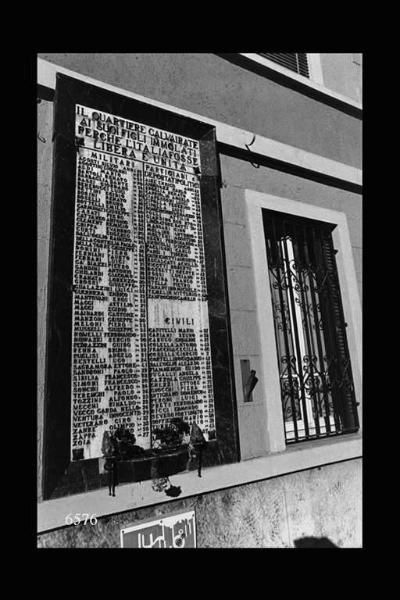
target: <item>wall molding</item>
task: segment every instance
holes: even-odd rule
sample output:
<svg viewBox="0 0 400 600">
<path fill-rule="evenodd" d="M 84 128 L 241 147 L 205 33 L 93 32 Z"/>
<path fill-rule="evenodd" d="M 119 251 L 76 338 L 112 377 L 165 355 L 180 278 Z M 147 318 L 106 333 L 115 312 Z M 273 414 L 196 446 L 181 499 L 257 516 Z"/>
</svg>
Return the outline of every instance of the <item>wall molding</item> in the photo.
<svg viewBox="0 0 400 600">
<path fill-rule="evenodd" d="M 239 55 L 253 61 L 258 64 L 274 71 L 299 83 L 312 89 L 320 94 L 356 109 L 361 113 L 362 109 L 362 104 L 344 95 L 334 91 L 324 86 L 321 66 L 319 54 L 311 53 L 307 53 L 307 57 L 309 58 L 310 78 L 305 77 L 289 70 L 270 60 L 255 53 L 239 53 Z"/>
<path fill-rule="evenodd" d="M 38 84 L 51 90 L 55 90 L 56 80 L 56 73 L 63 73 L 75 78 L 143 102 L 207 123 L 216 127 L 217 142 L 285 163 L 292 166 L 301 168 L 322 175 L 344 181 L 357 186 L 362 186 L 362 170 L 340 162 L 329 159 L 251 132 L 170 105 L 100 81 L 38 58 Z"/>
</svg>

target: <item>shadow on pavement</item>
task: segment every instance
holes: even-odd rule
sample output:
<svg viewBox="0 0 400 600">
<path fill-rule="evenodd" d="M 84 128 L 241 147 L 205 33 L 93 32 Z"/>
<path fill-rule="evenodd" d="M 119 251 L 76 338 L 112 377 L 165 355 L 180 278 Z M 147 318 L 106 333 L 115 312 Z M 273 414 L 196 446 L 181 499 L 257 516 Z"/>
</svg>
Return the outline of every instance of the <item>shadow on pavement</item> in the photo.
<svg viewBox="0 0 400 600">
<path fill-rule="evenodd" d="M 340 548 L 328 539 L 329 538 L 323 537 L 319 538 L 315 537 L 306 537 L 302 538 L 299 538 L 294 541 L 294 546 L 297 548 Z"/>
</svg>

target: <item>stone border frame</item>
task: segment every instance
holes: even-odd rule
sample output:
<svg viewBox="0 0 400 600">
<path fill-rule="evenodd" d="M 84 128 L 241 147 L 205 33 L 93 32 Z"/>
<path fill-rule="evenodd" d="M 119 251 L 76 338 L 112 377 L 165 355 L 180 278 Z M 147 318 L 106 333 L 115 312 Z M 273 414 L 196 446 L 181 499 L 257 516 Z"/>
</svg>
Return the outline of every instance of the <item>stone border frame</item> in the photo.
<svg viewBox="0 0 400 600">
<path fill-rule="evenodd" d="M 249 236 L 251 240 L 252 260 L 255 285 L 258 327 L 260 334 L 261 364 L 261 382 L 267 426 L 265 433 L 267 452 L 285 452 L 287 447 L 285 442 L 278 366 L 275 347 L 275 337 L 271 295 L 268 276 L 268 268 L 262 217 L 263 208 L 319 221 L 323 221 L 337 225 L 332 233 L 334 245 L 337 250 L 336 260 L 345 320 L 348 324 L 347 335 L 355 389 L 360 427 L 357 435 L 361 438 L 362 422 L 362 327 L 361 306 L 355 271 L 349 232 L 346 215 L 341 212 L 312 205 L 251 190 L 245 190 Z M 331 438 L 325 438 L 321 442 L 329 446 L 336 441 Z M 240 422 L 239 424 L 241 435 L 246 435 Z M 316 442 L 310 441 L 308 446 Z"/>
<path fill-rule="evenodd" d="M 73 244 L 76 152 L 75 141 L 75 104 L 81 104 L 195 139 L 199 141 L 202 168 L 200 189 L 202 204 L 203 232 L 205 254 L 213 380 L 214 387 L 217 440 L 209 443 L 203 459 L 203 467 L 235 462 L 240 459 L 239 450 L 235 391 L 233 374 L 232 351 L 220 195 L 219 191 L 220 179 L 215 127 L 133 99 L 62 74 L 57 74 L 53 138 L 54 152 L 50 243 L 49 288 L 49 306 L 47 318 L 47 335 L 44 422 L 44 468 L 43 499 L 47 500 L 97 489 L 106 485 L 107 474 L 100 474 L 99 459 L 70 462 L 71 360 Z M 151 459 L 126 461 L 119 475 L 120 484 L 150 479 Z M 163 461 L 160 476 L 182 471 L 186 456 L 176 454 Z"/>
</svg>

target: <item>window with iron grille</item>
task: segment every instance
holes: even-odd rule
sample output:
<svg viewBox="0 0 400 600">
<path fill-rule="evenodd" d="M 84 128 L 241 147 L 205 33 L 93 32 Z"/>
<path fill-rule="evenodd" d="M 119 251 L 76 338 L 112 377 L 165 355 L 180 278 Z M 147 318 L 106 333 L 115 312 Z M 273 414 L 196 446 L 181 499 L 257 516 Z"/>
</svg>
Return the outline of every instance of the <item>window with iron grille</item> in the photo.
<svg viewBox="0 0 400 600">
<path fill-rule="evenodd" d="M 308 62 L 306 53 L 270 53 L 261 52 L 256 53 L 288 69 L 308 78 L 310 77 Z"/>
<path fill-rule="evenodd" d="M 332 237 L 334 225 L 263 209 L 263 219 L 273 311 L 286 443 L 330 436 L 357 431 L 359 427 L 351 366 Z"/>
</svg>

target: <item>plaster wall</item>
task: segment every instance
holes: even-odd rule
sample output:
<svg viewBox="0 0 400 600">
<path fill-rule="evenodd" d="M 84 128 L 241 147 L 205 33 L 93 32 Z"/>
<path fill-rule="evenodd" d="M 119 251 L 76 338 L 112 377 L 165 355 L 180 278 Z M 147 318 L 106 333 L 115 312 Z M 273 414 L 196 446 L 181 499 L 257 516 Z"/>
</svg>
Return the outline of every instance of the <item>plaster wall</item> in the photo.
<svg viewBox="0 0 400 600">
<path fill-rule="evenodd" d="M 299 92 L 286 87 L 231 63 L 219 56 L 209 53 L 38 53 L 40 58 L 99 80 L 148 97 L 255 133 L 292 146 L 359 168 L 361 164 L 361 121 L 321 102 L 305 96 Z M 340 69 L 343 61 L 338 59 L 339 64 L 336 68 L 336 79 L 341 81 Z M 334 68 L 335 62 L 332 58 L 328 60 L 329 74 Z"/>
<path fill-rule="evenodd" d="M 358 102 L 362 102 L 362 53 L 321 53 L 320 56 L 324 86 L 332 90 L 342 94 Z"/>
</svg>

